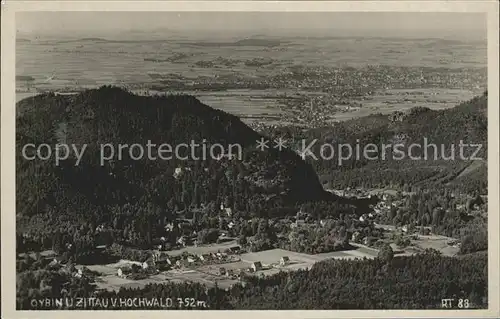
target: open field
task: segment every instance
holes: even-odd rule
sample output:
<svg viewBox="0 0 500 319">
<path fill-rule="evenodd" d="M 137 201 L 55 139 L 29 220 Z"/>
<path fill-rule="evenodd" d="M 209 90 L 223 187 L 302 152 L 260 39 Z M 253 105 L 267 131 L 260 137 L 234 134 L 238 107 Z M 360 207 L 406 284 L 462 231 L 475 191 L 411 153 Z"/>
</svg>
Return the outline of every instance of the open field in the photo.
<svg viewBox="0 0 500 319">
<path fill-rule="evenodd" d="M 405 111 L 415 107 L 427 107 L 436 110 L 451 108 L 462 102 L 469 100 L 474 97 L 477 93 L 472 91 L 455 89 L 425 89 L 411 90 L 413 89 L 401 90 L 389 90 L 373 95 L 370 100 L 356 101 L 364 105 L 360 109 L 348 112 L 340 112 L 332 116 L 335 121 L 343 121 L 359 117 L 367 116 L 375 113 L 388 114 L 397 111 Z"/>
<path fill-rule="evenodd" d="M 100 274 L 96 280 L 97 288 L 105 290 L 118 290 L 122 288 L 132 288 L 143 287 L 148 284 L 153 283 L 180 282 L 197 282 L 212 287 L 217 285 L 222 288 L 228 288 L 240 281 L 237 276 L 242 271 L 250 275 L 249 269 L 254 262 L 261 262 L 263 268 L 252 274 L 258 276 L 268 276 L 283 271 L 295 271 L 301 269 L 310 269 L 315 263 L 330 259 L 349 259 L 376 258 L 378 250 L 361 244 L 351 243 L 354 249 L 312 255 L 280 249 L 273 249 L 264 251 L 244 253 L 238 256 L 240 260 L 221 264 L 208 264 L 195 266 L 187 268 L 164 271 L 139 280 L 135 280 L 119 277 L 117 273 L 119 268 L 135 264 L 140 266 L 141 263 L 128 260 L 121 260 L 115 263 L 100 265 L 86 265 L 87 268 Z M 416 240 L 411 239 L 411 245 L 402 249 L 398 247 L 388 238 L 384 241 L 390 243 L 397 256 L 411 255 L 422 251 L 427 248 L 433 248 L 448 256 L 456 256 L 460 248 L 447 244 L 454 239 L 445 236 L 429 235 L 418 235 Z M 185 252 L 192 254 L 201 254 L 222 251 L 237 244 L 234 240 L 225 243 L 198 247 L 191 246 L 175 251 L 169 251 L 168 255 L 179 255 Z M 385 229 L 390 232 L 399 231 L 394 226 L 376 225 Z M 289 258 L 289 262 L 285 265 L 280 265 L 280 259 L 285 256 Z M 220 273 L 221 268 L 233 274 L 229 276 Z M 44 251 L 41 256 L 50 255 L 51 251 Z"/>
<path fill-rule="evenodd" d="M 416 240 L 411 238 L 411 245 L 402 249 L 403 253 L 397 255 L 410 255 L 415 253 L 420 252 L 426 249 L 434 249 L 440 251 L 443 255 L 448 256 L 454 256 L 458 255 L 459 250 L 459 246 L 454 246 L 447 244 L 450 242 L 455 242 L 456 239 L 449 237 L 438 235 L 424 235 L 418 234 Z M 397 226 L 376 224 L 376 227 L 385 229 L 387 231 L 394 232 L 398 231 Z"/>
<path fill-rule="evenodd" d="M 45 250 L 40 252 L 40 256 L 44 258 L 49 258 L 57 256 L 57 254 L 52 250 Z M 36 257 L 36 253 L 29 253 L 29 255 L 31 258 L 35 258 Z M 24 258 L 26 254 L 24 253 L 22 253 L 18 256 Z"/>
<path fill-rule="evenodd" d="M 240 255 L 241 261 L 221 264 L 202 265 L 193 269 L 173 270 L 165 271 L 142 280 L 134 280 L 118 277 L 117 272 L 119 268 L 132 263 L 138 264 L 139 263 L 125 260 L 121 260 L 116 263 L 104 265 L 93 265 L 87 266 L 90 270 L 102 273 L 97 282 L 98 289 L 114 290 L 118 290 L 122 287 L 141 287 L 150 283 L 175 282 L 198 282 L 206 285 L 210 287 L 215 285 L 216 282 L 219 287 L 227 288 L 238 282 L 238 279 L 225 276 L 220 274 L 220 269 L 223 268 L 227 271 L 231 271 L 236 275 L 242 270 L 247 273 L 253 262 L 261 261 L 263 269 L 253 273 L 258 276 L 262 275 L 267 276 L 282 271 L 292 271 L 300 269 L 309 269 L 314 263 L 332 258 L 347 259 L 364 258 L 362 257 L 373 258 L 376 256 L 376 251 L 359 245 L 359 248 L 349 251 L 343 251 L 313 255 L 304 254 L 280 249 L 275 249 L 264 251 L 247 253 Z M 288 264 L 284 266 L 279 265 L 281 257 L 288 256 L 290 260 Z M 217 251 L 218 246 L 214 246 L 209 251 Z M 209 252 L 208 248 L 203 252 Z"/>
<path fill-rule="evenodd" d="M 208 253 L 215 253 L 220 251 L 222 252 L 227 249 L 234 246 L 238 246 L 236 240 L 232 240 L 217 244 L 205 245 L 184 247 L 184 248 L 176 250 L 168 251 L 168 255 L 175 256 L 180 255 L 185 252 L 198 255 Z"/>
<path fill-rule="evenodd" d="M 182 91 L 182 93 L 194 95 L 203 103 L 217 109 L 239 116 L 241 120 L 247 123 L 257 120 L 264 121 L 270 124 L 284 124 L 281 120 L 281 116 L 285 111 L 279 109 L 282 105 L 278 95 L 273 96 L 276 90 L 229 90 L 218 92 L 204 92 Z M 395 96 L 382 95 L 374 95 L 371 100 L 355 101 L 363 104 L 362 108 L 354 110 L 337 112 L 330 115 L 330 122 L 340 121 L 344 121 L 377 113 L 385 114 L 389 114 L 395 111 L 404 111 L 419 106 L 424 106 L 436 110 L 450 108 L 455 106 L 461 102 L 468 100 L 474 97 L 475 93 L 465 90 L 434 89 L 431 103 L 426 95 L 408 93 L 405 97 L 406 101 L 401 101 L 399 97 Z M 16 95 L 16 102 L 35 95 L 35 93 L 18 92 Z"/>
<path fill-rule="evenodd" d="M 316 260 L 315 256 L 306 254 L 289 251 L 281 249 L 274 249 L 258 252 L 247 253 L 241 255 L 241 260 L 250 263 L 260 261 L 264 265 L 269 265 L 275 263 L 279 263 L 281 257 L 288 256 L 291 262 L 300 263 L 314 263 Z"/>
<path fill-rule="evenodd" d="M 425 249 L 430 248 L 435 249 L 439 251 L 444 255 L 450 256 L 454 256 L 458 254 L 459 248 L 455 246 L 448 245 L 449 241 L 456 241 L 452 238 L 436 235 L 423 236 L 425 235 L 419 235 L 418 239 L 411 242 L 416 246 L 421 249 Z"/>
<path fill-rule="evenodd" d="M 243 271 L 247 273 L 253 262 L 261 262 L 263 268 L 253 274 L 259 276 L 267 276 L 283 271 L 295 271 L 301 269 L 310 269 L 315 263 L 330 259 L 342 259 L 375 258 L 379 250 L 355 243 L 350 244 L 356 248 L 351 250 L 331 252 L 312 255 L 279 249 L 275 249 L 257 252 L 244 253 L 239 256 L 240 261 L 217 264 L 210 264 L 198 266 L 191 269 L 177 269 L 162 272 L 140 280 L 134 280 L 120 277 L 116 274 L 119 268 L 132 264 L 141 265 L 141 263 L 128 260 L 121 260 L 115 263 L 102 265 L 85 265 L 89 270 L 101 273 L 96 280 L 97 288 L 107 290 L 118 290 L 122 288 L 133 288 L 142 287 L 151 283 L 180 282 L 198 282 L 212 288 L 217 283 L 218 287 L 227 288 L 239 281 L 236 277 L 229 277 L 220 274 L 221 267 L 227 271 L 231 271 L 236 275 Z M 453 238 L 434 235 L 418 235 L 418 240 L 413 240 L 411 245 L 401 250 L 397 255 L 410 255 L 428 248 L 439 250 L 443 255 L 452 256 L 458 253 L 459 247 L 447 245 Z M 169 251 L 168 255 L 177 255 L 187 252 L 194 254 L 199 254 L 219 251 L 236 245 L 235 240 L 221 244 L 211 245 L 203 247 L 188 247 L 175 251 Z M 285 256 L 289 257 L 289 261 L 285 266 L 280 266 L 280 259 Z M 396 228 L 383 225 L 376 225 L 391 230 L 396 232 Z M 45 251 L 40 254 L 47 257 L 53 251 Z M 396 245 L 391 244 L 395 251 L 400 250 Z M 77 268 L 82 267 L 80 264 Z"/>
<path fill-rule="evenodd" d="M 468 43 L 441 43 L 435 39 L 416 39 L 410 42 L 406 39 L 306 38 L 288 38 L 289 43 L 281 45 L 281 50 L 251 46 L 231 47 L 213 47 L 186 45 L 186 41 L 166 40 L 152 40 L 148 42 L 89 41 L 60 41 L 56 40 L 17 42 L 16 74 L 25 77 L 30 76 L 35 79 L 35 83 L 45 87 L 75 85 L 78 78 L 78 85 L 102 85 L 111 82 L 138 83 L 148 83 L 151 79 L 147 73 L 174 73 L 189 77 L 202 76 L 221 76 L 228 72 L 253 76 L 270 70 L 261 70 L 238 63 L 228 68 L 214 67 L 195 67 L 194 63 L 200 61 L 210 61 L 220 58 L 239 61 L 257 58 L 269 59 L 273 62 L 270 69 L 277 70 L 295 64 L 344 66 L 360 66 L 370 64 L 404 66 L 452 67 L 456 68 L 485 66 L 486 61 L 486 42 Z M 46 81 L 51 74 L 55 74 L 57 80 Z M 181 58 L 167 60 L 176 54 Z M 162 62 L 154 62 L 148 59 L 156 59 Z"/>
<path fill-rule="evenodd" d="M 374 258 L 378 255 L 378 250 L 361 244 L 351 243 L 354 249 L 312 255 L 280 249 L 274 249 L 263 251 L 246 253 L 239 255 L 240 261 L 230 262 L 222 264 L 209 264 L 188 268 L 165 271 L 140 280 L 134 280 L 118 277 L 117 272 L 120 267 L 133 264 L 141 265 L 140 263 L 127 260 L 121 260 L 115 263 L 103 265 L 91 265 L 86 267 L 101 274 L 96 282 L 99 289 L 112 290 L 118 290 L 123 287 L 141 287 L 151 283 L 178 282 L 198 282 L 212 287 L 217 283 L 218 287 L 228 288 L 239 281 L 237 277 L 227 276 L 220 273 L 221 267 L 237 276 L 242 270 L 247 273 L 253 262 L 261 262 L 264 267 L 253 274 L 257 276 L 267 276 L 283 271 L 294 271 L 300 269 L 310 269 L 315 263 L 329 259 L 341 259 Z M 445 236 L 429 235 L 419 235 L 416 240 L 411 239 L 411 246 L 401 249 L 389 240 L 385 241 L 390 243 L 397 255 L 411 255 L 427 248 L 433 248 L 448 256 L 455 256 L 460 248 L 447 244 L 453 239 Z M 236 245 L 236 241 L 233 240 L 225 243 L 196 247 L 191 246 L 178 250 L 167 252 L 172 256 L 187 252 L 191 254 L 202 254 L 221 251 Z M 391 232 L 398 231 L 396 227 L 384 225 L 375 225 Z M 280 266 L 280 259 L 285 256 L 289 258 L 289 262 L 285 266 Z"/>
</svg>

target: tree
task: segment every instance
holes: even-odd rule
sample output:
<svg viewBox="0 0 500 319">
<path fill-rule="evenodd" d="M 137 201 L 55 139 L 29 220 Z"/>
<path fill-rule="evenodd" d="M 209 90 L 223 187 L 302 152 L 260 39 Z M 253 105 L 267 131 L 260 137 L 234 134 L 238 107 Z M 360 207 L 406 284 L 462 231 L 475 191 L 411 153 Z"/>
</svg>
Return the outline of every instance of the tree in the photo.
<svg viewBox="0 0 500 319">
<path fill-rule="evenodd" d="M 245 235 L 240 235 L 238 239 L 238 244 L 243 245 L 243 246 L 247 244 L 248 243 L 247 239 Z"/>
<path fill-rule="evenodd" d="M 442 210 L 438 208 L 435 208 L 433 209 L 432 224 L 437 226 L 440 225 L 442 217 Z"/>
<path fill-rule="evenodd" d="M 388 263 L 391 261 L 394 256 L 394 253 L 390 245 L 386 243 L 381 248 L 378 254 L 378 258 Z"/>
<path fill-rule="evenodd" d="M 219 236 L 219 230 L 217 229 L 205 229 L 198 232 L 197 240 L 198 238 L 198 243 L 203 244 L 207 244 L 216 242 Z"/>
</svg>

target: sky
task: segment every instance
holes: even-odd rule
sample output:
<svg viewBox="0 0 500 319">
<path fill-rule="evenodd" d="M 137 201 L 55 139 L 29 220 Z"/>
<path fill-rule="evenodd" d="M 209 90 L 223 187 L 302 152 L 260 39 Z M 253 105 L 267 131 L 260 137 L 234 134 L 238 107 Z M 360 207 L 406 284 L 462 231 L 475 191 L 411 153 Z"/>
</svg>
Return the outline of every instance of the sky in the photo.
<svg viewBox="0 0 500 319">
<path fill-rule="evenodd" d="M 486 35 L 486 15 L 478 13 L 449 13 L 381 12 L 312 12 L 306 13 L 296 12 L 136 12 L 64 12 L 20 12 L 16 14 L 16 26 L 19 34 L 74 34 L 91 36 L 116 32 L 172 30 L 179 31 L 232 32 L 308 33 L 335 34 L 349 31 L 357 35 L 406 35 L 427 37 L 433 35 L 437 37 L 470 34 L 481 34 Z"/>
</svg>

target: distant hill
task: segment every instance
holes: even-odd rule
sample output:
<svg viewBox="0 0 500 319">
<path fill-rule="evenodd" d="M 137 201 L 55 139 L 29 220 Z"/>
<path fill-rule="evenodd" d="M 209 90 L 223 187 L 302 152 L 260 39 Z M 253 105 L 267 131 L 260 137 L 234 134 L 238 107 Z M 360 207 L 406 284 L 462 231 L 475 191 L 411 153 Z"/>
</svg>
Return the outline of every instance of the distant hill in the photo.
<svg viewBox="0 0 500 319">
<path fill-rule="evenodd" d="M 206 47 L 232 47 L 245 46 L 268 47 L 272 47 L 279 46 L 282 44 L 288 43 L 288 41 L 283 41 L 271 39 L 260 39 L 251 38 L 247 39 L 243 39 L 232 42 L 184 42 L 179 44 L 190 45 Z"/>
<path fill-rule="evenodd" d="M 35 78 L 31 76 L 21 75 L 16 75 L 16 81 L 34 81 L 35 79 Z"/>
<path fill-rule="evenodd" d="M 166 42 L 169 40 L 163 39 L 135 39 L 137 40 L 131 39 L 110 39 L 94 37 L 85 37 L 87 38 L 82 38 L 65 40 L 61 40 L 53 41 L 57 44 L 74 43 L 161 43 Z"/>
</svg>

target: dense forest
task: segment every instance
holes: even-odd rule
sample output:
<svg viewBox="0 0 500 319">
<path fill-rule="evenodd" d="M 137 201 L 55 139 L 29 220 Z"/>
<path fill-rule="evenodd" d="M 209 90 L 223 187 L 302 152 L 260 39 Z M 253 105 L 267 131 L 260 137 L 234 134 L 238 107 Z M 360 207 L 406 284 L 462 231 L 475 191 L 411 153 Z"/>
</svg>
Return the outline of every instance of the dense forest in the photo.
<svg viewBox="0 0 500 319">
<path fill-rule="evenodd" d="M 321 154 L 320 145 L 329 144 L 336 150 L 343 144 L 358 145 L 362 151 L 365 145 L 373 144 L 378 146 L 378 150 L 382 150 L 384 145 L 408 145 L 417 144 L 423 148 L 412 148 L 412 156 L 420 159 L 404 158 L 393 158 L 389 151 L 383 159 L 380 153 L 376 159 L 357 158 L 353 156 L 339 164 L 337 157 L 330 160 L 307 159 L 318 174 L 325 187 L 340 190 L 352 188 L 388 188 L 413 194 L 406 197 L 403 202 L 389 210 L 378 222 L 386 224 L 431 226 L 434 233 L 457 238 L 463 241 L 462 251 L 467 252 L 487 249 L 487 214 L 473 214 L 470 202 L 484 203 L 478 196 L 487 194 L 487 91 L 483 94 L 450 109 L 434 110 L 423 107 L 416 107 L 407 112 L 398 111 L 388 115 L 377 114 L 336 123 L 332 126 L 304 131 L 296 127 L 268 128 L 262 132 L 267 135 L 297 141 L 304 139 L 308 141 L 319 140 L 311 149 L 315 155 Z M 459 195 L 471 196 L 464 211 L 459 211 Z M 459 148 L 461 142 L 465 144 L 481 145 L 481 147 L 464 147 L 462 159 Z M 478 160 L 467 160 L 477 151 Z M 455 157 L 451 158 L 452 150 Z M 486 212 L 486 206 L 481 211 Z"/>
<path fill-rule="evenodd" d="M 231 233 L 246 242 L 246 237 L 256 235 L 256 231 L 248 232 L 241 225 L 247 220 L 280 218 L 294 215 L 304 203 L 309 203 L 308 213 L 315 219 L 328 218 L 337 219 L 342 215 L 360 214 L 367 210 L 371 201 L 338 197 L 323 191 L 315 170 L 327 188 L 345 189 L 349 187 L 390 187 L 415 193 L 401 207 L 392 209 L 380 220 L 387 224 L 433 226 L 435 233 L 461 238 L 475 238 L 470 246 L 486 249 L 487 236 L 485 231 L 474 231 L 487 225 L 486 215 L 471 220 L 470 215 L 458 213 L 454 193 L 482 194 L 486 193 L 486 157 L 487 153 L 486 124 L 487 93 L 450 109 L 435 111 L 420 107 L 407 113 L 397 112 L 389 116 L 375 115 L 339 123 L 327 128 L 305 131 L 288 127 L 263 132 L 268 136 L 292 139 L 319 139 L 320 143 L 341 144 L 421 143 L 422 136 L 437 145 L 449 145 L 461 142 L 484 145 L 477 155 L 485 161 L 387 159 L 371 160 L 353 158 L 340 165 L 335 161 L 322 160 L 305 162 L 290 149 L 257 151 L 254 144 L 261 136 L 244 124 L 236 117 L 204 105 L 192 97 L 184 95 L 140 97 L 115 87 L 103 87 L 73 96 L 46 94 L 18 102 L 16 179 L 18 251 L 48 249 L 65 250 L 62 243 L 71 243 L 74 251 L 85 251 L 96 245 L 118 242 L 146 248 L 165 233 L 165 226 L 184 218 L 195 224 L 195 230 L 221 229 L 228 221 L 220 220 L 220 205 L 231 209 L 230 219 L 239 221 Z M 235 142 L 243 147 L 242 160 L 225 158 L 201 160 L 151 160 L 147 157 L 136 161 L 125 151 L 121 160 L 111 160 L 102 165 L 99 161 L 100 144 L 167 143 L 174 145 L 191 140 L 228 145 Z M 74 155 L 56 165 L 53 161 L 23 159 L 21 149 L 28 143 L 88 145 L 80 162 Z M 270 247 L 294 247 L 289 243 L 271 243 L 265 236 L 252 251 Z M 297 251 L 315 250 L 311 243 L 318 238 L 314 229 L 303 230 L 311 244 Z M 317 201 L 322 200 L 327 203 L 316 213 Z M 177 233 L 168 233 L 174 242 Z"/>
<path fill-rule="evenodd" d="M 141 289 L 124 288 L 116 292 L 99 292 L 96 296 L 88 279 L 66 278 L 60 273 L 48 270 L 40 270 L 34 273 L 26 272 L 22 274 L 18 288 L 18 309 L 30 309 L 29 298 L 37 297 L 94 296 L 109 298 L 120 297 L 171 298 L 191 298 L 204 301 L 208 309 L 422 309 L 441 308 L 443 298 L 468 299 L 469 308 L 487 308 L 487 254 L 479 254 L 455 258 L 441 256 L 438 252 L 429 250 L 421 254 L 410 257 L 401 257 L 389 255 L 382 255 L 373 260 L 330 260 L 317 263 L 309 270 L 301 270 L 294 272 L 282 272 L 269 277 L 248 277 L 238 284 L 227 290 L 216 287 L 210 288 L 198 283 L 181 283 L 150 284 Z M 181 306 L 174 302 L 174 309 Z M 110 303 L 107 309 L 114 309 Z M 68 288 L 79 287 L 73 291 Z"/>
<path fill-rule="evenodd" d="M 167 224 L 183 218 L 203 220 L 205 215 L 218 216 L 220 204 L 233 210 L 235 218 L 272 217 L 294 214 L 299 203 L 321 200 L 343 205 L 348 211 L 352 205 L 366 209 L 362 201 L 340 198 L 324 191 L 312 167 L 291 150 L 257 150 L 254 145 L 261 136 L 242 123 L 237 117 L 204 105 L 193 97 L 181 95 L 142 97 L 114 87 L 103 87 L 72 96 L 45 94 L 18 103 L 16 166 L 17 208 L 17 230 L 22 236 L 17 248 L 22 251 L 25 243 L 32 249 L 54 248 L 54 242 L 77 243 L 82 247 L 87 246 L 94 240 L 96 229 L 101 225 L 113 229 L 115 238 L 120 241 L 146 245 L 159 236 Z M 100 145 L 138 144 L 145 145 L 149 143 L 177 145 L 191 142 L 227 145 L 236 144 L 242 145 L 242 159 L 212 158 L 208 156 L 206 160 L 162 159 L 152 160 L 146 156 L 136 161 L 129 152 L 123 152 L 121 160 L 111 160 L 100 165 Z M 23 146 L 29 143 L 55 145 L 60 142 L 80 148 L 87 145 L 80 162 L 74 154 L 56 164 L 53 160 L 26 160 L 22 155 Z M 202 149 L 197 149 L 196 157 L 202 158 Z"/>
<path fill-rule="evenodd" d="M 335 124 L 330 127 L 305 131 L 297 128 L 285 127 L 256 133 L 234 116 L 206 106 L 193 97 L 181 95 L 141 97 L 121 89 L 107 86 L 73 95 L 44 94 L 19 102 L 16 127 L 17 253 L 53 249 L 67 266 L 56 265 L 36 254 L 34 259 L 27 254 L 17 260 L 17 287 L 18 309 L 29 309 L 31 297 L 100 296 L 187 297 L 205 300 L 210 309 L 389 309 L 440 308 L 442 298 L 470 299 L 470 308 L 487 307 L 487 253 L 481 252 L 487 249 L 487 207 L 480 195 L 487 194 L 487 121 L 486 117 L 487 93 L 451 109 L 436 111 L 420 107 L 405 113 L 397 112 L 388 116 L 378 114 Z M 143 261 L 161 236 L 167 243 L 165 250 L 170 250 L 177 239 L 195 233 L 200 244 L 217 242 L 223 230 L 249 252 L 277 248 L 312 254 L 347 249 L 352 235 L 376 239 L 383 233 L 370 222 L 362 222 L 358 217 L 370 212 L 379 200 L 376 196 L 366 199 L 341 197 L 325 191 L 323 187 L 336 189 L 388 187 L 411 195 L 394 197 L 384 202 L 390 209 L 376 217 L 376 222 L 400 226 L 429 226 L 434 233 L 461 239 L 460 257 L 449 258 L 430 250 L 415 256 L 393 256 L 385 252 L 374 260 L 330 260 L 315 264 L 312 269 L 278 274 L 268 277 L 247 277 L 229 290 L 192 283 L 149 285 L 141 289 L 122 289 L 117 292 L 96 292 L 93 279 L 97 274 L 75 277 L 74 263 L 107 262 L 109 257 Z M 431 143 L 449 145 L 461 142 L 484 145 L 477 155 L 485 161 L 439 160 L 374 160 L 350 159 L 340 165 L 335 161 L 302 160 L 292 149 L 258 151 L 255 144 L 262 136 L 281 137 L 291 140 L 318 139 L 318 144 L 421 143 L 424 136 Z M 242 146 L 242 160 L 222 157 L 199 160 L 172 159 L 168 160 L 135 159 L 126 151 L 120 160 L 99 161 L 101 144 L 188 144 L 192 140 L 199 143 Z M 25 160 L 21 151 L 27 143 L 73 144 L 80 149 L 87 145 L 81 161 L 74 154 L 57 164 L 52 160 Z M 460 194 L 467 194 L 471 199 L 464 205 Z M 107 246 L 105 251 L 95 251 L 98 245 Z M 396 243 L 403 247 L 403 238 Z"/>
</svg>

